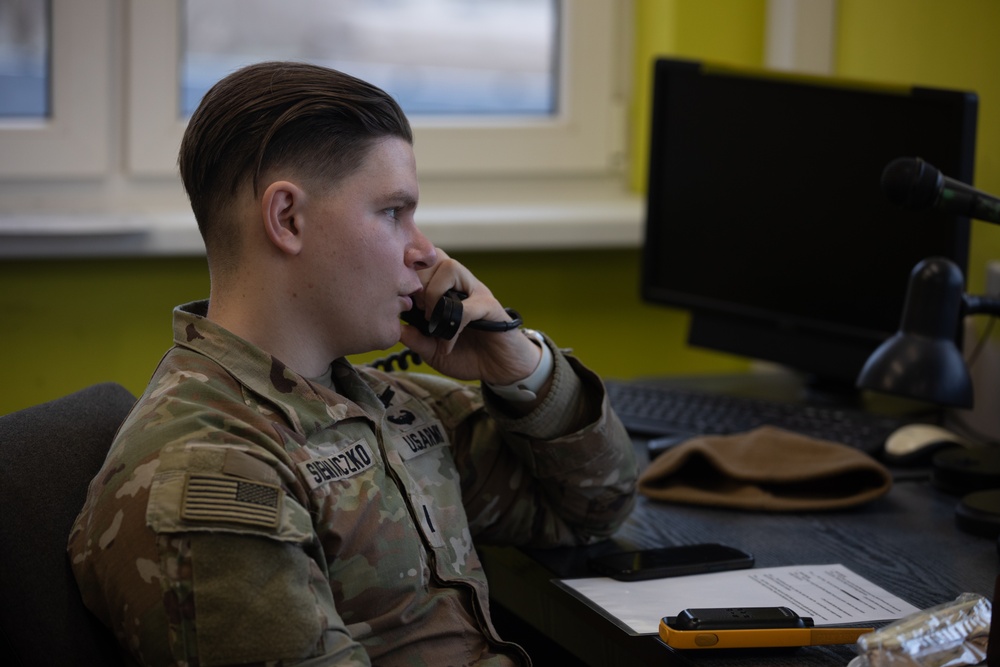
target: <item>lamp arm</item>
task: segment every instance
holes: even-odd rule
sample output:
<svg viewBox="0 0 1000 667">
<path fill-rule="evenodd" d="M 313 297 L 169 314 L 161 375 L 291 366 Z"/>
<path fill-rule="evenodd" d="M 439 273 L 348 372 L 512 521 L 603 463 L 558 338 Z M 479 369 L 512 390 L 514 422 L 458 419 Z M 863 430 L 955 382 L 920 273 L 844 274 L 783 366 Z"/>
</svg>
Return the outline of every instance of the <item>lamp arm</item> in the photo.
<svg viewBox="0 0 1000 667">
<path fill-rule="evenodd" d="M 962 299 L 963 310 L 965 315 L 986 314 L 995 316 L 1000 315 L 1000 298 L 996 297 L 963 294 Z"/>
</svg>

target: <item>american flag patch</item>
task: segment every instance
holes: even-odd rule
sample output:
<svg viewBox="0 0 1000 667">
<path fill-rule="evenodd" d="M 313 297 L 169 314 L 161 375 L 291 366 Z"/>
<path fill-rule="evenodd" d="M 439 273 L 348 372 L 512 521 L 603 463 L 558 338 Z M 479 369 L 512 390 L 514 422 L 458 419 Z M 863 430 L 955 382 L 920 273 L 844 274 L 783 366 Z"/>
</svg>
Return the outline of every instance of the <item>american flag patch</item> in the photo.
<svg viewBox="0 0 1000 667">
<path fill-rule="evenodd" d="M 281 511 L 282 491 L 278 485 L 247 481 L 232 477 L 204 474 L 189 474 L 186 483 L 181 512 L 182 519 L 193 521 L 233 523 L 273 528 L 277 527 Z"/>
</svg>

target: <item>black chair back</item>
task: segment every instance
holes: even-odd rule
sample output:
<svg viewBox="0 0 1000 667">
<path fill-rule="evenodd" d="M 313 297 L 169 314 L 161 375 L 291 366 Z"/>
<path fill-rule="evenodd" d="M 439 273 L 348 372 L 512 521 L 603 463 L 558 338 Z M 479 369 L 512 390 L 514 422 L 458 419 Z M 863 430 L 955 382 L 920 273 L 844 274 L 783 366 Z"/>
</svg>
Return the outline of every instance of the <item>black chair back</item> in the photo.
<svg viewBox="0 0 1000 667">
<path fill-rule="evenodd" d="M 84 501 L 89 483 L 103 463 L 116 431 L 136 399 L 126 388 L 112 382 L 95 385 L 61 398 L 0 417 L 0 600 L 0 636 L 5 663 L 24 666 L 77 665 L 111 666 L 124 664 L 113 635 L 84 607 L 69 564 L 66 547 L 71 526 Z"/>
</svg>

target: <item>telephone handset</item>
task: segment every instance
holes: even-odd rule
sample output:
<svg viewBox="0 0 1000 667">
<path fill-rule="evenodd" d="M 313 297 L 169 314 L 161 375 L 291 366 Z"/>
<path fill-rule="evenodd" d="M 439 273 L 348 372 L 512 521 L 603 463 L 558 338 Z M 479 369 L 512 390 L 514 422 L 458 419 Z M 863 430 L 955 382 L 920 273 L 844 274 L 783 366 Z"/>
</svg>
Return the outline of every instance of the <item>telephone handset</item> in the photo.
<svg viewBox="0 0 1000 667">
<path fill-rule="evenodd" d="M 462 321 L 463 309 L 462 301 L 469 295 L 458 290 L 450 289 L 439 300 L 433 310 L 429 321 L 425 318 L 423 310 L 415 305 L 411 310 L 401 314 L 400 318 L 406 323 L 416 327 L 423 335 L 449 340 L 455 336 Z M 522 320 L 517 312 L 507 307 L 506 311 L 512 320 L 508 322 L 501 322 L 485 320 L 478 320 L 469 323 L 467 327 L 485 331 L 502 332 L 517 328 L 522 325 Z"/>
<path fill-rule="evenodd" d="M 467 294 L 453 289 L 447 291 L 439 300 L 434 308 L 430 320 L 426 319 L 423 310 L 415 305 L 412 309 L 404 313 L 399 317 L 406 323 L 416 327 L 423 335 L 450 340 L 457 332 L 462 320 L 463 308 L 461 301 L 467 298 Z"/>
</svg>

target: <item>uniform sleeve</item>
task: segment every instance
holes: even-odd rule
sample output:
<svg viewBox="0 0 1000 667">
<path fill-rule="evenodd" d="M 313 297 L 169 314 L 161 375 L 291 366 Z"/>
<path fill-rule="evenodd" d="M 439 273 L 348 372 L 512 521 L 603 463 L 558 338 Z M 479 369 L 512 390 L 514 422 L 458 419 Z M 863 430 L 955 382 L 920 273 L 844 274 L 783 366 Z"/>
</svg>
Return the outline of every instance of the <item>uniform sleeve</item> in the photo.
<svg viewBox="0 0 1000 667">
<path fill-rule="evenodd" d="M 128 432 L 95 481 L 68 544 L 71 560 L 86 605 L 112 629 L 137 664 L 268 665 L 370 665 L 365 649 L 353 639 L 335 607 L 323 557 L 308 511 L 283 483 L 282 464 L 260 444 L 235 438 L 232 433 L 262 432 L 262 428 L 228 420 L 229 436 L 206 425 L 205 415 L 198 415 L 204 429 L 191 429 L 183 417 L 168 420 L 171 428 L 203 436 L 179 439 L 138 464 L 130 458 L 150 439 L 142 427 Z M 151 407 L 166 414 L 163 402 Z"/>
<path fill-rule="evenodd" d="M 219 447 L 203 448 L 187 446 L 183 452 L 166 452 L 163 458 L 176 459 L 154 478 L 147 510 L 147 523 L 156 534 L 163 593 L 177 660 L 197 660 L 200 665 L 224 665 L 280 661 L 280 665 L 295 665 L 322 657 L 328 665 L 369 665 L 369 660 L 362 647 L 352 639 L 337 612 L 308 510 L 281 489 L 271 468 L 237 448 Z"/>
<path fill-rule="evenodd" d="M 512 417 L 505 412 L 499 399 L 485 398 L 485 412 L 474 413 L 458 428 L 456 458 L 463 482 L 464 501 L 472 532 L 479 541 L 537 547 L 587 544 L 609 537 L 621 524 L 634 506 L 637 470 L 631 440 L 611 407 L 601 380 L 572 356 L 555 351 L 553 386 L 541 405 L 525 417 Z"/>
</svg>

